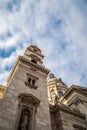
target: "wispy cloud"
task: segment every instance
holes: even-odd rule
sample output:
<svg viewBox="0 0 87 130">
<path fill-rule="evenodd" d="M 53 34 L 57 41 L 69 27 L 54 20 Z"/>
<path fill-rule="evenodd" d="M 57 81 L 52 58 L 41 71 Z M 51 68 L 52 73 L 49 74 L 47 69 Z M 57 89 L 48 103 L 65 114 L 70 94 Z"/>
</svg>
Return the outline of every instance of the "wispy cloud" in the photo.
<svg viewBox="0 0 87 130">
<path fill-rule="evenodd" d="M 1 63 L 0 68 L 0 82 L 1 84 L 5 84 L 5 82 L 12 67 L 15 62 L 17 57 L 23 53 L 26 47 L 33 43 L 37 45 L 42 51 L 45 56 L 44 62 L 45 66 L 52 70 L 52 71 L 58 78 L 61 77 L 67 85 L 78 84 L 87 86 L 87 73 L 86 75 L 87 67 L 87 58 L 86 54 L 87 48 L 87 25 L 86 27 L 87 19 L 87 4 L 86 0 L 65 0 L 67 1 L 61 0 L 41 0 L 43 1 L 37 0 L 2 0 L 4 1 L 0 1 L 0 59 Z"/>
</svg>

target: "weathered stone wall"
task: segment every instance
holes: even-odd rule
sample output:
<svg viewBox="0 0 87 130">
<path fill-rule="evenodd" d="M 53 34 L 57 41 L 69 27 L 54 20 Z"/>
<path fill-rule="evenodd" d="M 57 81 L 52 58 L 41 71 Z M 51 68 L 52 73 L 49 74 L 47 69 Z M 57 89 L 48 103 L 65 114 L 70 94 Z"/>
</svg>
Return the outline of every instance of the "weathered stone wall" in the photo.
<svg viewBox="0 0 87 130">
<path fill-rule="evenodd" d="M 55 114 L 54 112 L 50 112 L 51 124 L 51 126 L 52 130 L 57 130 L 57 129 L 56 121 Z"/>
<path fill-rule="evenodd" d="M 51 130 L 50 116 L 49 111 L 48 97 L 47 93 L 47 89 L 46 80 L 47 76 L 45 72 L 44 74 L 44 71 L 40 71 L 40 70 L 36 68 L 36 71 L 32 71 L 30 66 L 26 64 L 20 64 L 17 69 L 13 77 L 11 82 L 10 83 L 6 93 L 4 97 L 4 98 L 0 104 L 0 130 L 14 130 L 14 128 L 16 124 L 18 109 L 18 103 L 19 105 L 18 99 L 18 95 L 21 93 L 28 93 L 33 95 L 38 98 L 41 102 L 37 110 L 35 117 L 35 130 Z M 27 81 L 27 77 L 26 73 L 30 73 L 38 77 L 39 79 L 38 78 L 37 84 L 38 88 L 36 89 L 31 89 L 27 86 L 25 84 L 26 79 Z"/>
<path fill-rule="evenodd" d="M 60 111 L 56 113 L 56 119 L 59 117 L 60 118 L 61 126 L 63 128 L 59 128 L 59 130 L 75 130 L 74 125 L 77 125 L 79 128 L 81 130 L 84 128 L 86 128 L 85 116 L 80 113 L 78 114 L 73 113 L 69 112 L 65 112 L 60 110 Z M 58 120 L 56 120 L 57 124 L 58 126 L 60 124 Z"/>
</svg>

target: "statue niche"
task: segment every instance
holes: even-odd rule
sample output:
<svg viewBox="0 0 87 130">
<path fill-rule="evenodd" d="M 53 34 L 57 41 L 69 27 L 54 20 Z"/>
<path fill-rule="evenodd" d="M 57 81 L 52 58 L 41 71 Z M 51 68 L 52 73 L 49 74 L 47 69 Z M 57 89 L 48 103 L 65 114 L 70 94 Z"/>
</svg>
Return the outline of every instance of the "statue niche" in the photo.
<svg viewBox="0 0 87 130">
<path fill-rule="evenodd" d="M 15 130 L 34 130 L 35 126 L 35 115 L 37 111 L 36 111 L 38 106 L 40 102 L 40 100 L 36 98 L 36 97 L 31 94 L 28 94 L 22 93 L 18 95 L 19 102 L 18 109 L 18 113 L 16 122 L 15 126 Z"/>
<path fill-rule="evenodd" d="M 31 130 L 31 123 L 32 115 L 31 111 L 27 108 L 24 108 L 21 113 L 19 126 L 18 129 L 19 130 Z"/>
</svg>

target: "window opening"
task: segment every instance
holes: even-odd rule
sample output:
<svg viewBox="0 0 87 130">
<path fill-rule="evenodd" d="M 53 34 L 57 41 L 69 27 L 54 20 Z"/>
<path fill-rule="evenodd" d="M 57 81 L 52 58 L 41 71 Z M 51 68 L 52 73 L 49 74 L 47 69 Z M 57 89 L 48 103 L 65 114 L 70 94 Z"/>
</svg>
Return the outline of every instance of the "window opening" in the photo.
<svg viewBox="0 0 87 130">
<path fill-rule="evenodd" d="M 31 61 L 36 64 L 37 62 L 34 60 Z"/>
<path fill-rule="evenodd" d="M 31 78 L 28 78 L 28 83 L 31 83 Z"/>
<path fill-rule="evenodd" d="M 63 96 L 63 92 L 61 91 L 58 92 L 59 97 L 62 97 Z"/>
<path fill-rule="evenodd" d="M 35 80 L 32 80 L 32 85 L 35 85 Z"/>
</svg>

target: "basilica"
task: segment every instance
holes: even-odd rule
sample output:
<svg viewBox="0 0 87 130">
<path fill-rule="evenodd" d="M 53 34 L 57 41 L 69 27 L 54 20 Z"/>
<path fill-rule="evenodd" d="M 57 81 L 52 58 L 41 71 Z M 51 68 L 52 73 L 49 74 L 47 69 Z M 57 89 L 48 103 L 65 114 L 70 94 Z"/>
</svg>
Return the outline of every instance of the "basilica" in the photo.
<svg viewBox="0 0 87 130">
<path fill-rule="evenodd" d="M 68 87 L 62 80 L 61 78 L 56 78 L 54 74 L 52 74 L 50 70 L 46 68 L 45 67 L 43 61 L 44 56 L 41 51 L 37 46 L 33 45 L 32 45 L 28 47 L 27 47 L 23 55 L 24 56 L 19 56 L 7 80 L 7 82 L 6 86 L 0 85 L 0 130 L 87 130 L 87 88 L 82 86 L 72 85 L 69 89 Z"/>
</svg>

